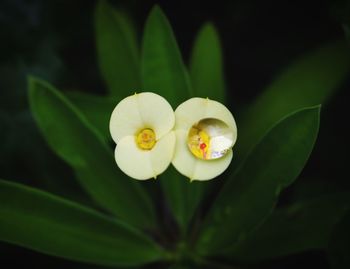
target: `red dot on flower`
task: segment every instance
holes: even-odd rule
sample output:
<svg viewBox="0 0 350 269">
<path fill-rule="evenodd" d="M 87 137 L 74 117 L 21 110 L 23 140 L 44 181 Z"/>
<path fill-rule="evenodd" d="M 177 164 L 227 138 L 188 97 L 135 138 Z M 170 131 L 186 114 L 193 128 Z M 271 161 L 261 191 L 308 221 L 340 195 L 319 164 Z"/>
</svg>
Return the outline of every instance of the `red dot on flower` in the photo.
<svg viewBox="0 0 350 269">
<path fill-rule="evenodd" d="M 206 144 L 205 143 L 201 143 L 200 145 L 200 149 L 202 149 L 202 150 L 206 148 Z"/>
</svg>

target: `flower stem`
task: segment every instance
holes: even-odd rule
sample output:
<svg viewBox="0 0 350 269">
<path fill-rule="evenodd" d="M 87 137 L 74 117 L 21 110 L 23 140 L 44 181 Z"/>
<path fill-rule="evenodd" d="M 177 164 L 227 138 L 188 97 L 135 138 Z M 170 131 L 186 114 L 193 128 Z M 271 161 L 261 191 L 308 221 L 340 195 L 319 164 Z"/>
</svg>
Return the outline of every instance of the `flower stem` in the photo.
<svg viewBox="0 0 350 269">
<path fill-rule="evenodd" d="M 206 266 L 210 266 L 211 268 L 224 269 L 240 269 L 240 267 L 235 266 L 228 264 L 226 264 L 211 260 L 198 256 L 192 256 L 195 263 L 199 265 Z"/>
</svg>

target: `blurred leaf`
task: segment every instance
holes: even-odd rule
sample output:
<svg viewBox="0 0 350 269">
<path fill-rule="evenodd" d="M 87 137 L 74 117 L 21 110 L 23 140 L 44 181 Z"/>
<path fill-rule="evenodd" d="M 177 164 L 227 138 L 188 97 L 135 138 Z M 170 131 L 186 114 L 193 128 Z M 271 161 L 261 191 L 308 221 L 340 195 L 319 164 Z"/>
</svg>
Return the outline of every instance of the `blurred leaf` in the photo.
<svg viewBox="0 0 350 269">
<path fill-rule="evenodd" d="M 85 93 L 79 92 L 68 92 L 64 94 L 71 100 L 71 101 L 82 113 L 87 119 L 94 127 L 103 136 L 106 141 L 110 140 L 109 123 L 110 117 L 113 110 L 117 102 L 108 97 L 93 95 Z"/>
<path fill-rule="evenodd" d="M 328 254 L 332 269 L 341 269 L 350 268 L 350 235 L 349 231 L 350 223 L 350 211 L 348 211 L 344 218 L 337 224 L 331 237 L 330 243 L 329 245 Z"/>
<path fill-rule="evenodd" d="M 97 5 L 95 15 L 96 43 L 98 56 L 98 60 L 101 72 L 111 94 L 119 99 L 123 98 L 130 95 L 139 89 L 141 85 L 139 59 L 135 30 L 129 18 L 123 12 L 115 10 L 104 0 L 100 0 Z"/>
<path fill-rule="evenodd" d="M 38 129 L 33 118 L 29 111 L 25 110 L 18 112 L 6 113 L 0 112 L 0 138 L 2 142 L 0 145 L 0 170 L 2 176 L 6 176 L 21 182 L 43 188 L 55 193 L 74 200 L 82 200 L 86 201 L 85 197 L 76 192 L 80 189 L 76 182 L 69 179 L 72 174 L 68 166 L 65 164 L 56 156 L 52 152 L 47 146 Z"/>
<path fill-rule="evenodd" d="M 47 146 L 39 131 L 29 110 L 27 91 L 27 73 L 39 73 L 53 80 L 58 77 L 57 68 L 57 58 L 49 42 L 38 43 L 40 50 L 31 52 L 31 57 L 36 59 L 31 61 L 25 61 L 23 59 L 9 63 L 3 62 L 0 66 L 0 159 L 0 169 L 2 177 L 9 177 L 17 181 L 36 186 L 74 200 L 82 200 L 87 201 L 86 198 L 76 191 L 80 189 L 76 181 L 70 181 L 71 175 L 71 169 L 56 156 L 52 152 Z"/>
<path fill-rule="evenodd" d="M 292 183 L 300 173 L 310 155 L 318 133 L 320 107 L 312 107 L 303 109 L 289 115 L 277 123 L 263 138 L 250 153 L 246 160 L 228 180 L 223 187 L 206 218 L 205 226 L 198 245 L 200 251 L 206 253 L 220 253 L 226 248 L 231 247 L 241 241 L 270 214 L 274 207 L 278 196 L 281 190 Z"/>
<path fill-rule="evenodd" d="M 222 57 L 221 46 L 218 34 L 214 26 L 210 23 L 206 23 L 200 30 L 196 38 L 192 52 L 190 64 L 190 72 L 191 80 L 194 90 L 196 96 L 213 99 L 222 103 L 225 103 L 225 86 Z"/>
<path fill-rule="evenodd" d="M 348 42 L 350 41 L 350 23 L 346 24 L 343 24 L 343 28 L 345 36 Z"/>
<path fill-rule="evenodd" d="M 52 255 L 85 262 L 102 265 L 137 265 L 160 260 L 164 254 L 158 246 L 143 234 L 124 223 L 107 217 L 93 210 L 45 192 L 18 184 L 0 180 L 0 240 L 22 246 Z"/>
<path fill-rule="evenodd" d="M 174 108 L 182 102 L 191 97 L 191 91 L 187 71 L 183 63 L 180 52 L 170 25 L 166 17 L 157 5 L 152 10 L 147 20 L 144 33 L 143 42 L 142 76 L 145 90 L 153 91 L 165 97 Z M 199 184 L 190 184 L 189 180 L 181 175 L 172 168 L 159 177 L 166 197 L 175 216 L 183 230 L 192 216 L 200 198 L 199 194 L 203 187 Z"/>
<path fill-rule="evenodd" d="M 154 226 L 155 218 L 154 209 L 148 196 L 141 188 L 141 183 L 130 179 L 124 175 L 116 165 L 113 155 L 98 133 L 89 123 L 85 118 L 63 95 L 48 84 L 37 79 L 29 78 L 29 96 L 32 112 L 43 135 L 54 152 L 71 166 L 75 171 L 79 182 L 95 201 L 106 209 L 134 225 L 146 228 Z"/>
<path fill-rule="evenodd" d="M 200 203 L 203 196 L 205 192 L 206 185 L 202 182 L 196 181 L 191 182 L 177 171 L 175 169 L 172 165 L 160 176 L 161 181 L 161 185 L 165 194 L 165 197 L 170 204 L 172 211 L 175 215 L 175 217 L 183 232 L 185 232 L 188 227 L 187 227 Z"/>
<path fill-rule="evenodd" d="M 350 49 L 346 43 L 341 41 L 331 43 L 309 53 L 295 62 L 291 65 L 261 94 L 238 121 L 239 130 L 239 140 L 236 147 L 236 152 L 239 152 L 238 156 L 244 157 L 249 150 L 255 145 L 269 128 L 279 119 L 285 115 L 303 107 L 312 106 L 326 102 L 349 74 L 350 68 Z"/>
<path fill-rule="evenodd" d="M 297 203 L 287 207 L 276 209 L 270 217 L 255 231 L 244 241 L 236 247 L 232 249 L 225 249 L 225 255 L 233 259 L 243 261 L 256 261 L 294 254 L 307 250 L 320 249 L 326 249 L 332 232 L 336 223 L 342 218 L 347 210 L 350 209 L 350 193 L 346 192 L 329 195 L 324 195 L 320 197 Z"/>
<path fill-rule="evenodd" d="M 152 10 L 146 22 L 143 39 L 143 47 L 142 72 L 143 86 L 144 90 L 155 92 L 161 95 L 175 108 L 184 101 L 192 96 L 187 71 L 183 63 L 182 58 L 171 27 L 166 17 L 158 6 L 155 6 Z"/>
</svg>

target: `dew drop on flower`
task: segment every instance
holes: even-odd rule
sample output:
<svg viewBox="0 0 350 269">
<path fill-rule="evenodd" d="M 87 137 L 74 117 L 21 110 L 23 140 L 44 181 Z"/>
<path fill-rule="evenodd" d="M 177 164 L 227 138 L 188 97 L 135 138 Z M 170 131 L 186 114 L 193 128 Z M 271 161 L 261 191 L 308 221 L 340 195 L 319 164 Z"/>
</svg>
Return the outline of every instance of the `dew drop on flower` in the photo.
<svg viewBox="0 0 350 269">
<path fill-rule="evenodd" d="M 234 137 L 233 132 L 226 123 L 220 120 L 213 118 L 206 118 L 201 120 L 197 123 L 193 125 L 189 131 L 187 139 L 187 143 L 189 148 L 193 155 L 200 159 L 207 160 L 217 159 L 222 157 L 233 147 L 234 141 Z"/>
</svg>

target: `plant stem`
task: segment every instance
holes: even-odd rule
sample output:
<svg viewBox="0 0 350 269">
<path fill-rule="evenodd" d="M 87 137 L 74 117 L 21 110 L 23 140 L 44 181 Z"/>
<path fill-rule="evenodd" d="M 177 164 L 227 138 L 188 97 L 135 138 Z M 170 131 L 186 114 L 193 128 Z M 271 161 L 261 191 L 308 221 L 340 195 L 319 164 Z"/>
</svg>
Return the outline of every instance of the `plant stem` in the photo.
<svg viewBox="0 0 350 269">
<path fill-rule="evenodd" d="M 219 269 L 241 269 L 239 267 L 227 264 L 220 263 L 216 261 L 206 259 L 199 256 L 192 256 L 193 260 L 199 265 L 208 266 Z"/>
</svg>

